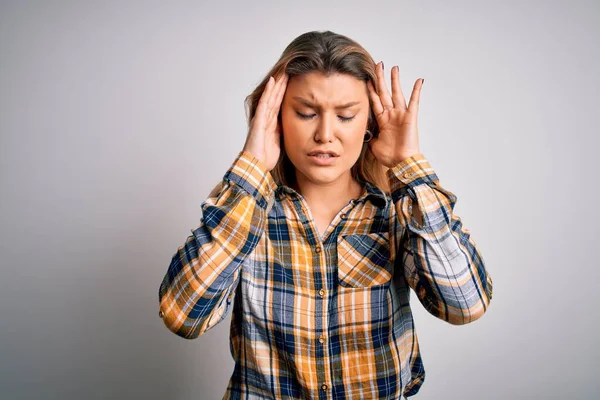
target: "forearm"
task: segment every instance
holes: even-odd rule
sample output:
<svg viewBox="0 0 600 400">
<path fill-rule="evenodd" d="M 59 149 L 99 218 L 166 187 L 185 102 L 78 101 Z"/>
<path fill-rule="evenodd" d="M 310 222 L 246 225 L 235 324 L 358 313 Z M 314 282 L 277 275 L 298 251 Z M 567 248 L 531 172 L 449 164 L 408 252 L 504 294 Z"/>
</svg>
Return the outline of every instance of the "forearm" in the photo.
<svg viewBox="0 0 600 400">
<path fill-rule="evenodd" d="M 407 281 L 413 289 L 424 306 L 431 314 L 452 324 L 464 324 L 475 320 L 485 313 L 492 296 L 492 281 L 479 251 L 468 230 L 454 211 L 457 198 L 454 194 L 440 185 L 439 180 L 428 161 L 421 153 L 403 161 L 388 171 L 397 219 L 402 228 L 397 230 L 405 234 L 397 242 L 397 255 L 403 258 L 404 273 Z"/>
<path fill-rule="evenodd" d="M 202 221 L 173 256 L 167 272 L 159 288 L 160 314 L 166 326 L 172 331 L 180 336 L 191 339 L 197 337 L 215 325 L 223 319 L 239 280 L 239 270 L 243 262 L 252 252 L 265 229 L 268 212 L 273 203 L 275 184 L 271 177 L 254 157 L 241 152 L 223 178 L 222 189 L 213 191 L 209 197 L 202 205 Z"/>
</svg>

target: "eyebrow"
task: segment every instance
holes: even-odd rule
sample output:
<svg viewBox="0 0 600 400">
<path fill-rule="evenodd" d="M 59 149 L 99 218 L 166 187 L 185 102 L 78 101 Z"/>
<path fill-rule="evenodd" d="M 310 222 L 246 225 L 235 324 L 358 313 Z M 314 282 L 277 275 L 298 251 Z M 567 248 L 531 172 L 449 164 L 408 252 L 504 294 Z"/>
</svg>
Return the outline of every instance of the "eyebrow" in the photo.
<svg viewBox="0 0 600 400">
<path fill-rule="evenodd" d="M 303 104 L 312 108 L 319 109 L 321 109 L 321 107 L 317 105 L 310 102 L 310 101 L 300 97 L 296 96 L 292 98 L 298 101 Z M 348 108 L 355 105 L 360 104 L 359 100 L 354 102 L 352 102 L 345 104 L 336 106 L 335 109 L 343 109 Z"/>
</svg>

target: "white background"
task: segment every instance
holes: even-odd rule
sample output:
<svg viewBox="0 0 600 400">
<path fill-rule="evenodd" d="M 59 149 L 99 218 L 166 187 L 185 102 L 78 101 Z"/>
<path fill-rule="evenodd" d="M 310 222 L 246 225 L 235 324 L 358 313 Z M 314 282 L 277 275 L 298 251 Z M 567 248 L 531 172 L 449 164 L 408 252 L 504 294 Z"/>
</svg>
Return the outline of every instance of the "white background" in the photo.
<svg viewBox="0 0 600 400">
<path fill-rule="evenodd" d="M 407 100 L 417 78 L 425 78 L 420 104 L 419 125 L 421 148 L 440 178 L 440 183 L 459 197 L 455 210 L 476 241 L 494 281 L 494 298 L 485 316 L 471 324 L 456 327 L 430 316 L 412 295 L 416 327 L 427 376 L 417 399 L 515 399 L 548 398 L 589 399 L 598 393 L 599 262 L 595 254 L 599 237 L 598 185 L 599 3 L 594 1 L 424 1 L 303 2 L 99 1 L 1 1 L 0 6 L 0 397 L 14 399 L 221 399 L 234 366 L 229 351 L 229 318 L 193 342 L 169 332 L 158 317 L 158 288 L 174 252 L 201 220 L 200 205 L 242 148 L 247 130 L 243 101 L 295 37 L 310 30 L 331 30 L 359 41 L 377 61 L 384 60 L 387 75 L 398 64 Z"/>
</svg>

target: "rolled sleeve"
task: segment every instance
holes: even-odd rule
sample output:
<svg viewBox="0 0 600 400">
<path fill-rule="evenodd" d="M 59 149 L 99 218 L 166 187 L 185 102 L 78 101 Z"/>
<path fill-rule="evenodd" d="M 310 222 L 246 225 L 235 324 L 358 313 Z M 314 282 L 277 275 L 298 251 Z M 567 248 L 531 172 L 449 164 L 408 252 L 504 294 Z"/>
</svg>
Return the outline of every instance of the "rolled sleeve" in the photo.
<svg viewBox="0 0 600 400">
<path fill-rule="evenodd" d="M 264 163 L 247 151 L 241 151 L 238 155 L 233 163 L 226 173 L 223 179 L 231 182 L 239 186 L 252 196 L 254 197 L 258 205 L 265 209 L 269 210 L 272 206 L 274 202 L 274 196 L 277 185 Z"/>
</svg>

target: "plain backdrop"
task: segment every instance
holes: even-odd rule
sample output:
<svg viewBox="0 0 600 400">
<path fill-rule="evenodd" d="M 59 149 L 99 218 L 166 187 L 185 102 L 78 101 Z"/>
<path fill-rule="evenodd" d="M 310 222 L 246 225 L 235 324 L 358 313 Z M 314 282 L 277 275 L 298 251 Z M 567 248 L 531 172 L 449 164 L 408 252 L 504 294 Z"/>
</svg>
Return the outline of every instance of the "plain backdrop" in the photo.
<svg viewBox="0 0 600 400">
<path fill-rule="evenodd" d="M 598 141 L 600 4 L 595 1 L 354 1 L 248 2 L 156 1 L 16 1 L 0 2 L 0 250 L 0 398 L 6 399 L 221 399 L 234 366 L 229 350 L 229 318 L 196 340 L 185 340 L 170 332 L 158 317 L 158 289 L 173 254 L 200 221 L 202 203 L 242 148 L 247 130 L 243 102 L 294 38 L 310 30 L 331 30 L 359 41 L 377 61 L 384 60 L 388 82 L 391 66 L 398 65 L 407 100 L 417 78 L 425 78 L 419 110 L 420 147 L 440 178 L 440 183 L 458 196 L 455 211 L 471 231 L 494 282 L 494 297 L 484 317 L 465 326 L 452 326 L 428 314 L 413 294 L 413 313 L 427 376 L 417 399 L 592 399 L 599 394 L 599 274 Z"/>
</svg>

